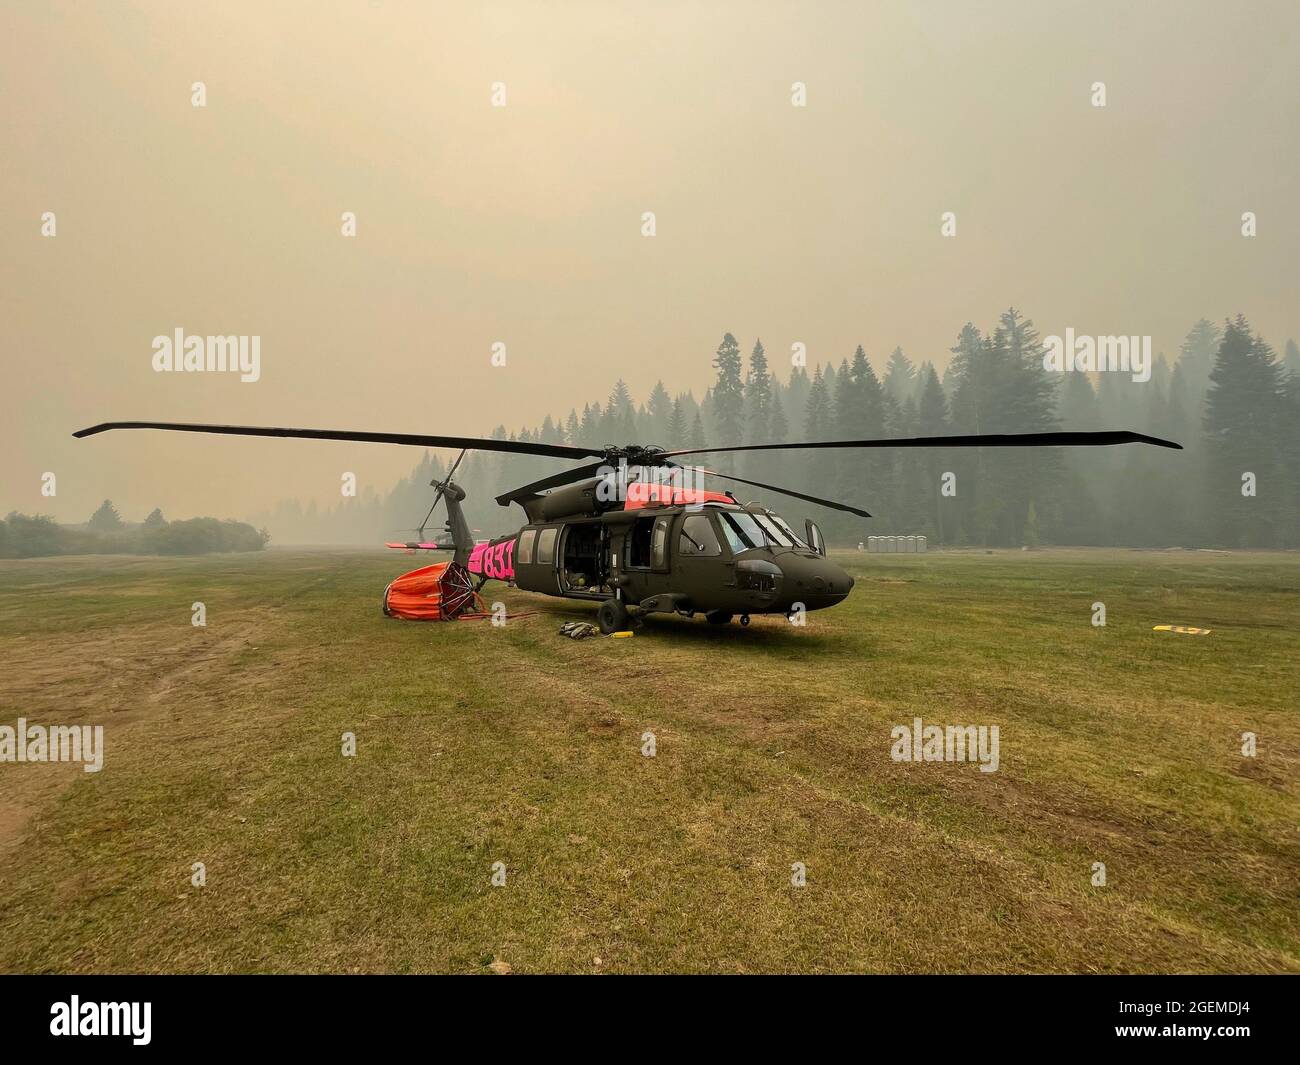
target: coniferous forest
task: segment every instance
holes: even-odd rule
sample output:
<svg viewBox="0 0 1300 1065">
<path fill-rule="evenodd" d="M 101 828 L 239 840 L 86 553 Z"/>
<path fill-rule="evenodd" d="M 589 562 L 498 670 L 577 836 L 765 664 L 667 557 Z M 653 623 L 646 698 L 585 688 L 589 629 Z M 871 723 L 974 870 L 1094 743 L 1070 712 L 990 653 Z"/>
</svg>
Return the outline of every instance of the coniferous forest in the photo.
<svg viewBox="0 0 1300 1065">
<path fill-rule="evenodd" d="M 771 357 L 761 343 L 725 335 L 707 363 L 712 383 L 700 397 L 659 382 L 639 401 L 619 379 L 605 395 L 526 429 L 495 428 L 494 438 L 599 445 L 637 441 L 672 448 L 741 443 L 1124 428 L 1180 442 L 1183 452 L 1138 445 L 1095 448 L 833 450 L 702 456 L 709 468 L 864 506 L 874 518 L 861 519 L 768 492 L 718 481 L 745 502 L 755 497 L 800 525 L 805 514 L 819 521 L 832 543 L 853 544 L 872 534 L 924 534 L 933 546 L 1089 545 L 1143 547 L 1300 548 L 1300 352 L 1289 339 L 1280 355 L 1240 315 L 1217 324 L 1203 318 L 1191 328 L 1175 356 L 1156 355 L 1148 381 L 1120 372 L 1053 372 L 1044 368 L 1042 339 L 1031 320 L 1012 308 L 984 329 L 968 323 L 958 332 L 942 371 L 929 361 L 914 362 L 903 350 L 869 354 L 860 345 L 837 362 L 793 367 L 787 354 Z M 442 457 L 427 453 L 412 474 L 383 496 L 372 489 L 327 511 L 289 500 L 249 520 L 270 531 L 278 543 L 365 543 L 410 536 L 432 500 L 429 482 L 443 473 Z M 457 472 L 477 536 L 497 535 L 519 526 L 520 511 L 496 506 L 494 495 L 564 468 L 556 459 L 471 453 Z"/>
</svg>

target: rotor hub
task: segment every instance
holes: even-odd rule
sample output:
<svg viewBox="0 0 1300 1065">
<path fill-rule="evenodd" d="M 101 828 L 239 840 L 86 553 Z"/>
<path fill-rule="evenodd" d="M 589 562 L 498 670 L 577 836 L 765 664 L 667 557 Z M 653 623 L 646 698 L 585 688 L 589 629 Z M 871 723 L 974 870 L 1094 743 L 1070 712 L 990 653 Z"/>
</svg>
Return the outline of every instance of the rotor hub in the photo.
<svg viewBox="0 0 1300 1065">
<path fill-rule="evenodd" d="M 622 462 L 629 466 L 660 466 L 666 464 L 662 457 L 667 449 L 654 445 L 610 445 L 603 447 L 602 460 L 614 467 Z"/>
</svg>

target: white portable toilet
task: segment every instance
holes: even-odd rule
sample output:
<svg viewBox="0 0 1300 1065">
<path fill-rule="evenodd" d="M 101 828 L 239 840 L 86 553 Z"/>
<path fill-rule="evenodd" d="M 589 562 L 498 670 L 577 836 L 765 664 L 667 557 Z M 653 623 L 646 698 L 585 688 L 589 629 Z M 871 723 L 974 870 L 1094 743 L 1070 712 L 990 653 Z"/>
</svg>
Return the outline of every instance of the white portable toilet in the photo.
<svg viewBox="0 0 1300 1065">
<path fill-rule="evenodd" d="M 918 553 L 927 553 L 927 537 L 923 535 L 917 537 L 917 549 Z"/>
<path fill-rule="evenodd" d="M 896 536 L 891 535 L 886 537 L 886 553 L 897 553 L 897 540 Z"/>
<path fill-rule="evenodd" d="M 878 537 L 876 536 L 872 535 L 868 537 L 868 552 L 873 553 L 878 551 Z"/>
<path fill-rule="evenodd" d="M 906 538 L 906 547 L 905 549 L 907 553 L 916 553 L 917 548 L 916 541 L 917 539 L 915 535 L 908 535 Z"/>
<path fill-rule="evenodd" d="M 860 541 L 857 546 L 857 550 L 861 552 L 865 550 L 865 543 Z"/>
</svg>

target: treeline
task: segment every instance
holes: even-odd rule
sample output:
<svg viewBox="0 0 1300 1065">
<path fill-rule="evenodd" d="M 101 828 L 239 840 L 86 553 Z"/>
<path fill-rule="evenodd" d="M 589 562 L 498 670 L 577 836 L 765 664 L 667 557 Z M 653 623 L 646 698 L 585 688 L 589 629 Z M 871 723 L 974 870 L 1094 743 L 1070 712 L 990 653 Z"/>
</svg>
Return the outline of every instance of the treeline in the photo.
<svg viewBox="0 0 1300 1065">
<path fill-rule="evenodd" d="M 673 394 L 660 382 L 640 405 L 620 380 L 607 398 L 511 434 L 498 426 L 494 438 L 599 446 L 637 441 L 673 448 L 790 441 L 1128 428 L 1183 443 L 1184 452 L 1150 447 L 826 450 L 704 455 L 701 466 L 867 507 L 874 519 L 858 519 L 763 490 L 725 482 L 743 502 L 757 497 L 800 525 L 803 514 L 815 517 L 833 541 L 855 543 L 869 534 L 926 534 L 934 544 L 982 546 L 1074 545 L 1300 547 L 1300 353 L 1289 340 L 1282 360 L 1241 315 L 1218 326 L 1203 319 L 1192 328 L 1172 362 L 1158 355 L 1145 382 L 1121 371 L 1056 373 L 1043 368 L 1043 343 L 1031 321 L 1012 308 L 987 333 L 969 323 L 958 333 L 943 373 L 929 360 L 917 364 L 897 347 L 877 370 L 861 345 L 837 364 L 794 366 L 784 381 L 774 372 L 760 341 L 745 356 L 736 338 L 727 333 L 712 358 L 713 384 L 698 402 L 690 391 Z M 439 461 L 427 453 L 419 467 L 384 498 L 371 491 L 327 511 L 288 502 L 256 518 L 286 542 L 363 542 L 406 537 L 429 507 L 429 482 L 443 473 Z M 554 459 L 472 453 L 456 475 L 469 494 L 467 508 L 479 535 L 494 535 L 518 525 L 518 512 L 495 507 L 492 496 L 564 468 Z"/>
<path fill-rule="evenodd" d="M 125 524 L 111 501 L 105 500 L 84 526 L 62 525 L 47 516 L 33 516 L 11 513 L 0 523 L 0 557 L 14 558 L 80 554 L 188 555 L 215 552 L 261 551 L 269 540 L 269 533 L 242 522 L 205 517 L 168 522 L 157 508 L 140 525 Z"/>
</svg>

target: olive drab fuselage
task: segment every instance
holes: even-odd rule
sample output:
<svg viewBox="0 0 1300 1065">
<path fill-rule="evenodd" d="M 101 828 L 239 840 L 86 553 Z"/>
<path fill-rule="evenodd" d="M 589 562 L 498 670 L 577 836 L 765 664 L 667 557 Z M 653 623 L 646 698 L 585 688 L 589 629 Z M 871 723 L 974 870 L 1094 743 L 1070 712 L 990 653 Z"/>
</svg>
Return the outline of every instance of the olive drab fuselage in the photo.
<svg viewBox="0 0 1300 1065">
<path fill-rule="evenodd" d="M 784 614 L 833 606 L 848 596 L 853 578 L 790 529 L 778 516 L 760 507 L 711 504 L 653 507 L 534 521 L 515 535 L 487 546 L 511 561 L 513 583 L 522 590 L 560 597 L 598 601 L 613 599 L 639 611 L 746 615 Z M 809 538 L 820 543 L 820 532 L 809 522 Z"/>
</svg>

